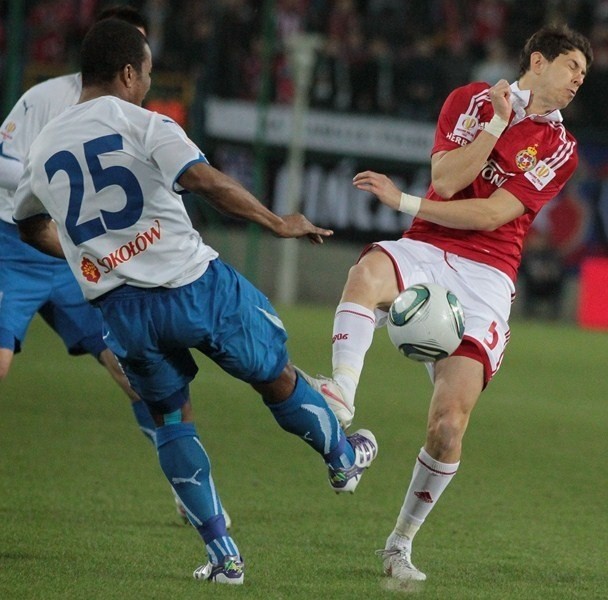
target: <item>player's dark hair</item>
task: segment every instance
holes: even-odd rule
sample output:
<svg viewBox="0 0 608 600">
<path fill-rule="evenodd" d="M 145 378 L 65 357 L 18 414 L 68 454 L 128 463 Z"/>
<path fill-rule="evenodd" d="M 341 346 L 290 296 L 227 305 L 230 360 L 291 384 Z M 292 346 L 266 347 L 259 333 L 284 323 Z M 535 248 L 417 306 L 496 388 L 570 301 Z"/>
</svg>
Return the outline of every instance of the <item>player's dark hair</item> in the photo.
<svg viewBox="0 0 608 600">
<path fill-rule="evenodd" d="M 565 25 L 549 25 L 540 29 L 529 38 L 521 52 L 519 64 L 519 77 L 523 76 L 530 68 L 530 57 L 533 52 L 539 52 L 550 62 L 556 59 L 559 55 L 567 53 L 573 50 L 579 50 L 586 58 L 588 69 L 593 61 L 593 54 L 590 42 L 585 36 L 571 29 Z"/>
<path fill-rule="evenodd" d="M 129 63 L 137 73 L 141 73 L 143 63 L 146 57 L 145 47 L 147 43 L 146 39 L 136 27 L 122 20 L 114 18 L 108 18 L 94 24 L 84 38 L 81 49 L 81 69 L 83 86 L 111 83 L 115 77 Z"/>
<path fill-rule="evenodd" d="M 133 7 L 128 5 L 114 5 L 106 8 L 99 12 L 96 18 L 96 22 L 109 18 L 116 18 L 124 21 L 147 32 L 149 31 L 148 20 L 137 10 Z"/>
</svg>

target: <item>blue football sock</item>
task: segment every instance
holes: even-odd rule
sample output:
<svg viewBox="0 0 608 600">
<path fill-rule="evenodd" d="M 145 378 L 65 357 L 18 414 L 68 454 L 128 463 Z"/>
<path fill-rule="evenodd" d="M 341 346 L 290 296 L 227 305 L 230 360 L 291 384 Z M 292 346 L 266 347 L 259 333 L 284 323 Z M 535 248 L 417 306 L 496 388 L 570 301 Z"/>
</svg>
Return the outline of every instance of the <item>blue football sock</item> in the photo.
<svg viewBox="0 0 608 600">
<path fill-rule="evenodd" d="M 206 452 L 199 439 L 193 423 L 173 423 L 157 428 L 157 445 L 160 464 L 163 471 L 177 493 L 185 509 L 189 519 L 204 540 L 211 562 L 215 564 L 222 564 L 224 556 L 231 555 L 239 556 L 238 548 L 226 531 L 222 508 L 210 471 L 210 462 Z"/>
<path fill-rule="evenodd" d="M 298 375 L 295 388 L 291 396 L 281 403 L 270 403 L 266 404 L 279 424 L 283 429 L 300 437 L 322 455 L 326 463 L 332 468 L 351 467 L 355 460 L 354 450 L 348 441 L 335 416 L 322 396 L 308 385 L 305 380 Z"/>
<path fill-rule="evenodd" d="M 210 561 L 214 564 L 222 564 L 224 557 L 230 555 L 240 557 L 239 551 L 234 541 L 226 531 L 225 517 L 221 514 L 213 517 L 200 526 L 196 528 L 199 533 L 205 542 Z"/>
<path fill-rule="evenodd" d="M 145 436 L 156 446 L 156 426 L 146 403 L 142 400 L 138 400 L 131 403 L 132 409 L 140 429 Z"/>
</svg>

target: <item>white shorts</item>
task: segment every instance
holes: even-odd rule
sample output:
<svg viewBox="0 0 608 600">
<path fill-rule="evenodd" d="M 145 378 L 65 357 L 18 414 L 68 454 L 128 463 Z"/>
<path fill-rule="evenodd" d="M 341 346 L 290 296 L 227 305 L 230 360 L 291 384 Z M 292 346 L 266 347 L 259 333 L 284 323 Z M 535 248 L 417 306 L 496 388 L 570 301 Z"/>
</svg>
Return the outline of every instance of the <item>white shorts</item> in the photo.
<svg viewBox="0 0 608 600">
<path fill-rule="evenodd" d="M 465 316 L 465 331 L 463 342 L 454 354 L 478 359 L 484 366 L 484 383 L 486 384 L 499 369 L 510 334 L 508 321 L 515 292 L 514 284 L 508 276 L 495 268 L 447 252 L 425 242 L 404 238 L 393 241 L 383 241 L 372 244 L 364 253 L 373 248 L 382 249 L 393 262 L 400 291 L 416 283 L 432 282 L 447 288 L 457 296 L 463 308 Z M 387 312 L 376 310 L 376 328 L 385 325 Z M 432 367 L 429 372 L 433 379 Z M 427 363 L 431 368 L 433 363 Z"/>
</svg>

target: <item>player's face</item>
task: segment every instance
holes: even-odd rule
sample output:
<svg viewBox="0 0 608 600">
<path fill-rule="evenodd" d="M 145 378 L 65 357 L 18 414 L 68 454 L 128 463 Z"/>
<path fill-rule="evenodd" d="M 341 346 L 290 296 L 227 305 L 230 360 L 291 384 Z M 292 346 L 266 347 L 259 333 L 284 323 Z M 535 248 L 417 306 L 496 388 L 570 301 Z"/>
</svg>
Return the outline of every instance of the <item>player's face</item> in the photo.
<svg viewBox="0 0 608 600">
<path fill-rule="evenodd" d="M 541 77 L 541 88 L 539 92 L 543 94 L 545 103 L 555 109 L 563 109 L 572 101 L 585 78 L 587 64 L 584 54 L 579 50 L 573 50 L 555 58 L 552 62 L 547 63 L 546 67 Z"/>
<path fill-rule="evenodd" d="M 145 45 L 145 49 L 146 57 L 142 63 L 141 73 L 136 74 L 135 84 L 133 87 L 133 97 L 132 102 L 137 105 L 141 106 L 145 97 L 149 90 L 151 85 L 152 60 L 149 45 Z"/>
</svg>

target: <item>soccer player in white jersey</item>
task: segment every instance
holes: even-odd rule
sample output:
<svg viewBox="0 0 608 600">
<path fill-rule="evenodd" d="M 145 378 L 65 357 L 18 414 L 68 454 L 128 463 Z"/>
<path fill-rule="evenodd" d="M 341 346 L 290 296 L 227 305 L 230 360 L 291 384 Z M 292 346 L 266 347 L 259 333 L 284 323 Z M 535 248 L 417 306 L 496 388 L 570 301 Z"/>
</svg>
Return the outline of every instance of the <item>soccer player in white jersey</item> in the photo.
<svg viewBox="0 0 608 600">
<path fill-rule="evenodd" d="M 244 563 L 234 540 L 226 531 L 220 500 L 211 476 L 209 459 L 195 429 L 188 387 L 198 370 L 189 349 L 196 348 L 232 375 L 252 385 L 283 429 L 300 437 L 320 455 L 327 466 L 330 486 L 337 492 L 353 491 L 378 452 L 374 436 L 365 429 L 347 437 L 323 397 L 297 375 L 286 354 L 286 331 L 268 299 L 236 271 L 222 261 L 191 224 L 179 194 L 188 190 L 204 197 L 221 212 L 258 223 L 282 238 L 306 237 L 317 244 L 332 232 L 314 226 L 301 213 L 280 217 L 262 205 L 238 183 L 212 167 L 175 121 L 140 107 L 150 85 L 151 55 L 145 39 L 136 28 L 112 18 L 97 23 L 86 36 L 82 48 L 82 94 L 79 102 L 49 123 L 32 145 L 21 184 L 17 190 L 14 216 L 23 239 L 47 253 L 65 256 L 86 298 L 102 312 L 108 346 L 116 353 L 134 389 L 145 399 L 156 423 L 157 448 L 161 467 L 180 497 L 207 550 L 208 561 L 194 572 L 195 578 L 234 584 L 242 584 Z"/>
<path fill-rule="evenodd" d="M 15 353 L 21 350 L 29 324 L 37 312 L 61 338 L 71 355 L 91 354 L 105 367 L 130 400 L 133 413 L 143 434 L 154 444 L 155 426 L 147 406 L 131 388 L 114 355 L 106 346 L 102 338 L 101 316 L 84 298 L 78 285 L 65 261 L 43 254 L 20 240 L 16 226 L 12 219 L 14 194 L 23 172 L 25 159 L 32 143 L 47 122 L 77 102 L 82 89 L 80 72 L 47 80 L 30 88 L 22 95 L 0 127 L 0 254 L 2 258 L 0 266 L 0 381 L 8 376 Z M 146 19 L 133 8 L 125 5 L 107 7 L 98 16 L 98 20 L 111 17 L 119 18 L 137 27 L 145 34 L 147 27 Z M 177 514 L 187 520 L 179 499 L 175 497 Z"/>
<path fill-rule="evenodd" d="M 519 80 L 511 84 L 503 79 L 493 86 L 478 81 L 458 88 L 448 96 L 439 116 L 432 156 L 432 182 L 425 199 L 401 193 L 387 176 L 367 170 L 354 176 L 355 188 L 375 194 L 382 203 L 417 218 L 399 241 L 379 241 L 365 249 L 357 264 L 351 268 L 334 321 L 332 354 L 333 378 L 307 378 L 333 405 L 343 424 L 348 425 L 354 416 L 354 398 L 366 353 L 372 342 L 374 330 L 386 322 L 386 311 L 399 292 L 414 283 L 435 282 L 455 292 L 464 309 L 466 319 L 464 340 L 453 355 L 435 363 L 432 375 L 434 387 L 429 410 L 425 442 L 418 455 L 410 482 L 394 528 L 379 554 L 383 559 L 385 573 L 397 579 L 422 581 L 427 577 L 411 563 L 412 540 L 459 468 L 463 436 L 480 394 L 498 370 L 510 335 L 508 320 L 525 235 L 540 208 L 557 195 L 575 171 L 578 161 L 576 140 L 563 126 L 561 112 L 577 94 L 593 58 L 588 39 L 565 27 L 552 26 L 541 29 L 528 40 L 521 53 Z"/>
</svg>

